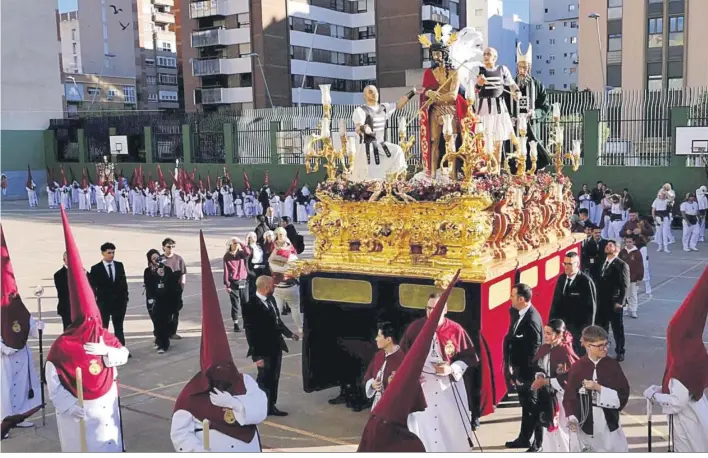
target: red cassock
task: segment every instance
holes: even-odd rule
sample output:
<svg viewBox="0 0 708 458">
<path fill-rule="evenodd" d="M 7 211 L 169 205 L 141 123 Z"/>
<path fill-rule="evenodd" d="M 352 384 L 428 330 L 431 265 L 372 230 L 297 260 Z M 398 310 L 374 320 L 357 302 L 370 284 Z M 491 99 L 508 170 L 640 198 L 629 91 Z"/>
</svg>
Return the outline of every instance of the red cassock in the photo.
<svg viewBox="0 0 708 458">
<path fill-rule="evenodd" d="M 620 413 L 624 408 L 629 400 L 630 388 L 629 383 L 619 364 L 616 360 L 606 357 L 600 360 L 596 366 L 586 355 L 573 364 L 569 373 L 564 395 L 563 406 L 568 417 L 573 416 L 580 420 L 581 416 L 580 398 L 578 392 L 583 385 L 583 380 L 593 380 L 593 373 L 597 371 L 597 383 L 603 386 L 616 391 L 620 402 L 620 409 L 603 408 L 604 417 L 611 433 L 619 428 L 619 421 Z M 581 427 L 586 434 L 593 436 L 593 428 L 592 409 L 590 409 L 588 419 Z"/>
<path fill-rule="evenodd" d="M 562 345 L 552 346 L 548 344 L 543 344 L 539 349 L 532 362 L 539 362 L 547 355 L 549 355 L 549 363 L 550 373 L 546 374 L 547 379 L 556 379 L 561 388 L 566 389 L 569 371 L 572 366 L 578 359 L 572 347 L 572 338 L 568 334 L 566 340 Z M 551 433 L 559 428 L 560 421 L 559 417 L 560 410 L 555 393 L 549 392 L 549 388 L 542 388 L 539 392 L 539 405 L 541 410 L 550 414 L 553 419 L 552 424 L 544 425 Z"/>
<path fill-rule="evenodd" d="M 422 159 L 425 170 L 430 175 L 434 175 L 433 166 L 431 163 L 431 153 L 430 148 L 431 128 L 429 116 L 432 105 L 420 111 L 420 132 Z M 431 68 L 425 70 L 423 77 L 423 92 L 420 98 L 420 106 L 426 103 L 428 98 L 425 94 L 426 90 L 431 90 L 435 91 L 439 89 L 440 85 Z M 458 132 L 461 132 L 460 122 L 467 114 L 467 102 L 463 96 L 458 94 L 456 100 L 457 121 L 458 125 Z"/>
<path fill-rule="evenodd" d="M 399 349 L 387 357 L 384 350 L 378 351 L 369 365 L 365 374 L 364 379 L 365 384 L 368 380 L 375 379 L 385 362 L 386 364 L 383 373 L 382 379 L 384 391 L 388 386 L 394 375 L 402 363 L 405 356 L 404 350 Z"/>
</svg>

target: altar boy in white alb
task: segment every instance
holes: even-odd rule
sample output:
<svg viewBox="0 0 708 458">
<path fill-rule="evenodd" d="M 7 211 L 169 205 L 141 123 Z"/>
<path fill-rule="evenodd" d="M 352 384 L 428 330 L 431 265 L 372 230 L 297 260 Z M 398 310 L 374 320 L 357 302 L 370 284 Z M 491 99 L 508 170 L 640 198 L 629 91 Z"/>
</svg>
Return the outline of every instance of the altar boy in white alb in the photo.
<svg viewBox="0 0 708 458">
<path fill-rule="evenodd" d="M 676 311 L 667 328 L 667 360 L 662 385 L 652 385 L 644 392 L 644 396 L 659 406 L 673 427 L 674 452 L 695 453 L 708 453 L 708 399 L 705 394 L 708 384 L 708 356 L 702 337 L 708 315 L 708 268 L 705 268 L 702 275 L 680 308 Z"/>
<path fill-rule="evenodd" d="M 2 330 L 1 351 L 1 364 L 0 417 L 2 421 L 2 437 L 4 438 L 11 427 L 32 427 L 33 423 L 24 421 L 41 407 L 40 382 L 28 342 L 29 336 L 38 337 L 38 331 L 44 329 L 44 323 L 33 318 L 23 303 L 19 294 L 2 227 L 0 225 L 1 289 L 1 322 Z"/>
<path fill-rule="evenodd" d="M 118 396 L 117 367 L 127 362 L 130 353 L 113 334 L 104 329 L 93 291 L 89 283 L 63 207 L 61 213 L 66 243 L 68 276 L 72 323 L 56 340 L 49 351 L 45 371 L 49 396 L 55 408 L 58 433 L 62 452 L 125 452 L 122 432 Z M 83 441 L 80 425 L 82 421 L 85 425 L 86 437 Z M 79 398 L 79 381 L 83 391 L 83 407 Z M 81 382 L 77 376 L 76 368 L 81 368 Z"/>
<path fill-rule="evenodd" d="M 200 231 L 202 278 L 202 331 L 200 357 L 200 370 L 184 388 L 175 404 L 170 433 L 175 450 L 179 452 L 261 452 L 261 447 L 257 426 L 267 418 L 267 397 L 250 375 L 239 373 L 232 357 L 206 248 L 203 235 Z M 207 434 L 205 427 L 205 420 L 209 421 Z"/>
</svg>

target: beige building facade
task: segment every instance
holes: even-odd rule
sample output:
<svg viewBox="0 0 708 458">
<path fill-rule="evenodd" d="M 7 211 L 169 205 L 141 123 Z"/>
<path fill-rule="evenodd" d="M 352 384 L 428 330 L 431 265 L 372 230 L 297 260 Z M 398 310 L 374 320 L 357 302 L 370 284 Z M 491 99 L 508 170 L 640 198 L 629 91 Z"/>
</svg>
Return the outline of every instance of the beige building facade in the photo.
<svg viewBox="0 0 708 458">
<path fill-rule="evenodd" d="M 584 0 L 579 3 L 579 72 L 578 85 L 580 89 L 602 90 L 604 86 L 626 90 L 646 90 L 651 91 L 708 86 L 708 61 L 705 49 L 708 38 L 708 28 L 705 23 L 708 18 L 708 0 Z M 598 15 L 596 19 L 590 15 Z"/>
</svg>

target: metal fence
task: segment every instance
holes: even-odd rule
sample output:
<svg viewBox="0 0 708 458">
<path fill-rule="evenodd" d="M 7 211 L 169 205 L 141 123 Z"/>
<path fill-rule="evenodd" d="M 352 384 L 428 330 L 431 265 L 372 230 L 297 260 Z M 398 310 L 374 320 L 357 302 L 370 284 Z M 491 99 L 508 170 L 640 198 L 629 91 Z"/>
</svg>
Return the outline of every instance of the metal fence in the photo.
<svg viewBox="0 0 708 458">
<path fill-rule="evenodd" d="M 71 120 L 53 120 L 49 127 L 57 131 L 57 137 L 61 144 L 59 155 L 67 160 L 78 160 L 78 142 L 66 140 L 80 128 L 84 128 L 90 161 L 98 162 L 109 153 L 109 128 L 114 127 L 117 134 L 137 136 L 132 148 L 138 148 L 137 160 L 144 160 L 143 126 L 151 126 L 153 134 L 153 157 L 156 162 L 172 162 L 183 157 L 182 125 L 190 125 L 192 132 L 190 139 L 194 163 L 224 163 L 226 158 L 226 142 L 223 125 L 232 124 L 234 145 L 233 162 L 237 164 L 303 164 L 305 155 L 323 115 L 322 106 L 307 106 L 244 110 L 240 115 L 234 112 L 202 113 L 164 113 L 144 115 L 108 115 Z M 573 140 L 584 140 L 585 113 L 589 110 L 600 111 L 598 162 L 598 166 L 665 166 L 670 164 L 673 147 L 671 117 L 672 108 L 684 106 L 690 109 L 689 126 L 708 126 L 708 88 L 689 88 L 684 90 L 658 91 L 562 92 L 549 94 L 549 103 L 561 103 L 561 125 L 564 131 L 563 152 L 572 151 Z M 407 160 L 411 166 L 420 166 L 421 157 L 417 99 L 413 99 L 390 119 L 386 135 L 388 141 L 397 142 L 399 118 L 407 118 L 407 136 L 413 135 L 416 140 Z M 343 119 L 348 135 L 353 135 L 354 127 L 352 118 L 356 105 L 332 106 L 331 129 L 335 146 L 340 148 L 339 125 Z M 548 119 L 538 121 L 540 140 L 547 145 L 549 138 L 549 129 L 554 124 Z"/>
</svg>

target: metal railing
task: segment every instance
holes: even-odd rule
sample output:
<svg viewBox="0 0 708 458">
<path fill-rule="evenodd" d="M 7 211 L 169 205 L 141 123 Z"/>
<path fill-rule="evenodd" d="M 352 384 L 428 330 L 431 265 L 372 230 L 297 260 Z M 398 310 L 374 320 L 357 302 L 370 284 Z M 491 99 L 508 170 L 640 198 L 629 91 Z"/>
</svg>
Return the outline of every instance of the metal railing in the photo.
<svg viewBox="0 0 708 458">
<path fill-rule="evenodd" d="M 221 65 L 220 58 L 214 58 L 210 59 L 195 60 L 192 62 L 193 70 L 193 76 L 204 76 L 217 75 L 221 73 Z"/>
<path fill-rule="evenodd" d="M 219 45 L 219 32 L 223 28 L 214 28 L 216 29 L 211 29 L 192 32 L 191 37 L 191 43 L 193 48 Z"/>
</svg>

